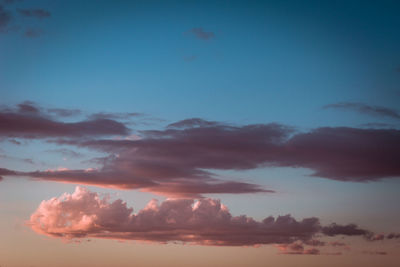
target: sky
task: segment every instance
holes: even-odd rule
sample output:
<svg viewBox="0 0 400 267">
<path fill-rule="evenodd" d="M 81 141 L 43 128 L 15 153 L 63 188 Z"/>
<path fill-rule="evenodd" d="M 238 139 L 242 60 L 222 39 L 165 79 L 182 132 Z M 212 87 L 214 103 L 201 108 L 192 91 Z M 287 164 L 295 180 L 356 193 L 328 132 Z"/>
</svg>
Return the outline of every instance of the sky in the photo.
<svg viewBox="0 0 400 267">
<path fill-rule="evenodd" d="M 396 1 L 57 1 L 1 0 L 0 5 L 0 267 L 102 266 L 329 266 L 396 267 L 400 259 L 400 104 L 400 4 Z"/>
</svg>

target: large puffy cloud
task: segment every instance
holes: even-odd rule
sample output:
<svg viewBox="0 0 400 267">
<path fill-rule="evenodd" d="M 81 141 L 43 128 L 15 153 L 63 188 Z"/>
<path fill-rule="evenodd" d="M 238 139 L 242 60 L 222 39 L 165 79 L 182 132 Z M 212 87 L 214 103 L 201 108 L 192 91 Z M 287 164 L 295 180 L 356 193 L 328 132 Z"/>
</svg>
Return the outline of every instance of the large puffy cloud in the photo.
<svg viewBox="0 0 400 267">
<path fill-rule="evenodd" d="M 42 110 L 31 102 L 25 102 L 18 105 L 18 109 L 9 109 L 9 108 L 0 110 L 0 136 L 9 137 L 32 138 L 71 137 L 101 136 L 104 135 L 128 135 L 129 130 L 124 124 L 114 120 L 108 119 L 95 119 L 76 122 L 62 122 L 50 117 L 46 114 L 42 112 Z"/>
<path fill-rule="evenodd" d="M 360 229 L 356 226 L 352 227 L 352 231 L 344 230 L 349 227 L 335 224 L 325 227 L 320 225 L 319 219 L 314 217 L 298 220 L 289 215 L 274 217 L 269 216 L 261 221 L 257 221 L 245 215 L 233 216 L 225 205 L 218 200 L 205 198 L 195 201 L 191 199 L 168 199 L 160 204 L 155 200 L 150 201 L 146 207 L 136 213 L 120 199 L 113 201 L 107 196 L 101 198 L 98 194 L 78 186 L 73 194 L 64 193 L 61 197 L 44 200 L 30 218 L 29 225 L 38 233 L 54 237 L 70 239 L 75 238 L 102 238 L 124 240 L 139 240 L 161 242 L 171 242 L 178 241 L 195 244 L 225 246 L 247 246 L 267 244 L 279 244 L 288 254 L 318 254 L 319 250 L 312 248 L 308 249 L 303 246 L 317 247 L 323 247 L 326 243 L 315 238 L 325 235 L 329 236 L 344 235 L 350 236 L 363 234 L 360 232 L 354 233 L 354 229 Z M 327 231 L 327 227 L 331 230 L 334 226 L 335 230 Z"/>
<path fill-rule="evenodd" d="M 170 199 L 159 204 L 154 200 L 136 214 L 121 200 L 109 201 L 108 197 L 100 198 L 98 194 L 78 186 L 73 194 L 65 194 L 59 198 L 54 198 L 42 202 L 32 215 L 29 223 L 33 230 L 39 233 L 55 237 L 70 238 L 91 237 L 133 240 L 143 240 L 160 242 L 179 241 L 207 245 L 224 245 L 228 246 L 291 243 L 297 240 L 310 240 L 320 229 L 318 218 L 309 218 L 298 221 L 289 215 L 274 218 L 269 216 L 262 221 L 257 221 L 244 215 L 240 216 L 232 216 L 227 208 L 219 200 L 209 199 L 202 199 L 195 202 L 188 199 Z"/>
</svg>

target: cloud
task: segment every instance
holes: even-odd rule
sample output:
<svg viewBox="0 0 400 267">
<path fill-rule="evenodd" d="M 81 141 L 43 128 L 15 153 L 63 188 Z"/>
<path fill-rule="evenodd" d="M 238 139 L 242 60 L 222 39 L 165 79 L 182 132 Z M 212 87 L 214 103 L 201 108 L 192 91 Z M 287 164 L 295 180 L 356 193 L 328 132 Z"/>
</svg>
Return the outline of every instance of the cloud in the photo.
<svg viewBox="0 0 400 267">
<path fill-rule="evenodd" d="M 9 11 L 5 10 L 3 6 L 1 4 L 0 6 L 0 32 L 6 29 L 6 28 L 11 20 L 11 13 Z"/>
<path fill-rule="evenodd" d="M 296 255 L 319 255 L 321 251 L 315 248 L 305 248 L 302 242 L 295 242 L 291 244 L 286 244 L 278 246 L 281 251 L 281 254 Z"/>
<path fill-rule="evenodd" d="M 244 215 L 238 216 L 232 216 L 228 209 L 219 200 L 211 199 L 201 199 L 197 201 L 185 199 L 170 199 L 159 204 L 155 199 L 148 203 L 146 207 L 135 214 L 132 208 L 128 208 L 125 202 L 119 199 L 111 202 L 108 197 L 102 198 L 96 193 L 91 192 L 78 186 L 73 194 L 64 193 L 61 197 L 43 201 L 31 217 L 29 225 L 38 233 L 60 238 L 103 238 L 123 240 L 141 240 L 161 242 L 179 241 L 192 244 L 226 246 L 247 246 L 261 244 L 276 244 L 291 243 L 297 240 L 308 240 L 319 231 L 319 220 L 315 218 L 309 218 L 298 221 L 289 215 L 281 216 L 276 218 L 268 217 L 261 221 L 257 221 L 250 217 Z"/>
<path fill-rule="evenodd" d="M 20 113 L 30 113 L 39 114 L 40 110 L 40 108 L 36 106 L 37 105 L 33 102 L 29 101 L 25 101 L 17 105 L 19 114 Z"/>
<path fill-rule="evenodd" d="M 62 155 L 66 157 L 75 158 L 80 158 L 84 156 L 82 154 L 69 149 L 61 148 L 63 149 L 57 149 L 47 150 L 44 152 L 53 153 L 57 153 Z"/>
<path fill-rule="evenodd" d="M 49 108 L 51 109 L 47 109 L 47 112 L 51 114 L 54 114 L 59 117 L 71 117 L 80 115 L 82 112 L 81 110 L 77 109 L 71 109 L 53 108 Z"/>
<path fill-rule="evenodd" d="M 206 41 L 215 38 L 215 34 L 212 32 L 207 32 L 205 31 L 201 28 L 193 28 L 186 33 L 188 33 L 193 35 L 197 38 L 201 40 L 205 40 Z"/>
<path fill-rule="evenodd" d="M 217 122 L 204 120 L 200 118 L 189 118 L 191 119 L 187 119 L 176 122 L 168 125 L 167 127 L 170 128 L 186 128 L 201 127 L 205 127 L 216 126 L 220 124 Z"/>
<path fill-rule="evenodd" d="M 386 238 L 389 239 L 400 239 L 400 233 L 391 233 L 387 235 Z"/>
<path fill-rule="evenodd" d="M 14 171 L 3 168 L 0 167 L 0 183 L 3 179 L 3 176 L 8 175 L 14 175 L 17 173 Z"/>
<path fill-rule="evenodd" d="M 43 18 L 47 18 L 51 16 L 51 14 L 49 11 L 42 9 L 24 9 L 18 8 L 17 11 L 20 15 L 27 17 L 33 17 L 41 19 Z"/>
<path fill-rule="evenodd" d="M 4 175 L 13 176 L 25 176 L 41 180 L 80 184 L 119 189 L 139 189 L 143 191 L 150 192 L 157 194 L 176 197 L 193 198 L 201 198 L 203 194 L 228 193 L 234 194 L 253 193 L 274 193 L 275 191 L 265 189 L 258 185 L 249 183 L 230 181 L 223 181 L 215 179 L 205 179 L 200 176 L 199 177 L 183 179 L 176 179 L 173 177 L 168 177 L 168 173 L 164 173 L 164 176 L 156 176 L 158 170 L 155 170 L 154 174 L 140 175 L 141 169 L 134 171 L 125 172 L 118 169 L 110 169 L 104 167 L 100 170 L 95 169 L 79 170 L 70 170 L 66 169 L 60 170 L 52 170 L 29 172 L 14 172 Z"/>
<path fill-rule="evenodd" d="M 31 38 L 35 38 L 41 36 L 43 34 L 43 30 L 39 29 L 28 28 L 24 33 L 25 36 Z"/>
<path fill-rule="evenodd" d="M 120 199 L 112 201 L 107 195 L 102 198 L 96 193 L 84 188 L 77 186 L 73 194 L 65 193 L 60 197 L 42 201 L 36 210 L 31 216 L 28 225 L 37 233 L 53 237 L 66 239 L 81 238 L 101 238 L 121 240 L 139 240 L 165 243 L 170 242 L 179 242 L 202 245 L 225 246 L 251 246 L 271 244 L 277 244 L 285 254 L 317 254 L 321 252 L 315 246 L 323 247 L 325 242 L 314 239 L 324 235 L 333 236 L 341 234 L 350 235 L 348 230 L 342 230 L 348 226 L 342 226 L 341 230 L 326 232 L 326 227 L 321 226 L 318 218 L 314 217 L 297 220 L 289 215 L 279 216 L 275 218 L 271 216 L 259 221 L 245 215 L 234 216 L 229 212 L 228 208 L 217 199 L 204 198 L 199 200 L 187 199 L 168 199 L 160 203 L 154 199 L 147 204 L 145 208 L 134 213 L 133 208 L 129 208 L 125 202 Z M 339 228 L 338 224 L 333 224 L 327 227 Z M 351 227 L 352 231 L 359 227 Z"/>
<path fill-rule="evenodd" d="M 32 102 L 25 102 L 18 105 L 18 110 L 6 109 L 0 110 L 0 136 L 6 137 L 23 138 L 77 137 L 91 136 L 114 135 L 126 135 L 131 131 L 123 124 L 114 120 L 106 119 L 102 119 L 88 120 L 76 122 L 64 122 L 55 120 L 41 113 L 39 107 L 36 107 Z"/>
<path fill-rule="evenodd" d="M 195 55 L 187 55 L 189 56 L 185 56 L 183 57 L 184 61 L 189 62 L 191 62 L 197 59 L 197 56 Z"/>
<path fill-rule="evenodd" d="M 346 127 L 324 127 L 318 128 L 307 133 L 300 133 L 295 135 L 284 144 L 284 149 L 279 152 L 275 159 L 276 165 L 288 167 L 299 167 L 308 168 L 314 171 L 313 176 L 322 177 L 336 180 L 360 182 L 379 180 L 383 178 L 400 177 L 400 167 L 395 160 L 400 156 L 400 131 L 392 129 L 362 129 Z"/>
<path fill-rule="evenodd" d="M 400 157 L 400 131 L 393 129 L 364 129 L 345 127 L 328 127 L 318 128 L 306 133 L 295 133 L 293 128 L 277 124 L 246 125 L 240 127 L 221 124 L 195 119 L 190 119 L 172 124 L 165 130 L 146 131 L 142 133 L 141 140 L 97 140 L 75 143 L 76 145 L 119 154 L 119 159 L 114 161 L 114 167 L 123 161 L 125 167 L 130 166 L 141 169 L 144 176 L 159 170 L 159 175 L 164 173 L 177 178 L 202 176 L 213 177 L 212 173 L 202 171 L 206 169 L 235 170 L 245 170 L 268 166 L 283 167 L 300 167 L 314 170 L 313 176 L 321 177 L 343 181 L 365 182 L 400 176 L 400 167 L 396 159 Z"/>
<path fill-rule="evenodd" d="M 144 115 L 145 114 L 132 112 L 130 113 L 120 113 L 102 112 L 98 112 L 100 113 L 95 113 L 90 115 L 89 118 L 92 119 L 112 119 L 116 120 L 125 119 L 129 119 L 133 117 L 140 117 Z"/>
<path fill-rule="evenodd" d="M 171 124 L 164 130 L 149 130 L 140 132 L 140 137 L 133 139 L 70 139 L 56 139 L 52 142 L 62 145 L 74 145 L 104 152 L 109 155 L 102 159 L 102 166 L 98 169 L 88 172 L 84 170 L 56 171 L 50 172 L 40 171 L 23 174 L 39 179 L 126 189 L 137 189 L 170 196 L 199 197 L 208 193 L 241 193 L 274 192 L 251 183 L 240 182 L 215 174 L 212 170 L 246 170 L 264 167 L 300 167 L 313 170 L 312 176 L 322 177 L 342 181 L 365 182 L 400 176 L 400 167 L 396 159 L 400 157 L 400 131 L 392 129 L 363 129 L 344 127 L 323 127 L 304 133 L 295 132 L 293 128 L 278 124 L 266 124 L 235 126 L 194 118 Z M 96 124 L 86 129 L 93 131 Z"/>
<path fill-rule="evenodd" d="M 395 119 L 400 119 L 400 113 L 396 110 L 379 106 L 373 106 L 361 103 L 349 102 L 344 102 L 340 103 L 330 104 L 323 107 L 326 109 L 340 109 L 359 112 L 360 113 L 374 116 L 379 117 L 387 117 Z"/>
<path fill-rule="evenodd" d="M 355 224 L 340 225 L 335 223 L 331 224 L 322 228 L 322 233 L 328 236 L 344 235 L 349 236 L 370 236 L 371 232 L 367 230 L 363 229 L 361 229 Z"/>
<path fill-rule="evenodd" d="M 366 250 L 362 251 L 363 254 L 374 255 L 382 255 L 384 256 L 388 254 L 387 252 L 383 251 L 367 251 Z"/>
</svg>

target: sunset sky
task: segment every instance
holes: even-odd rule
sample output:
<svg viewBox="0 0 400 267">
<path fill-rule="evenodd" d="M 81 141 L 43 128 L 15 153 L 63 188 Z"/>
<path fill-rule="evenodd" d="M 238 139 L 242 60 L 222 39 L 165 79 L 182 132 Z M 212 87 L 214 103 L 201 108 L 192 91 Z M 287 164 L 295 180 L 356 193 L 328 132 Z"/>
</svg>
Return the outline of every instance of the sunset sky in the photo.
<svg viewBox="0 0 400 267">
<path fill-rule="evenodd" d="M 328 266 L 398 267 L 400 260 L 400 5 L 397 1 L 68 1 L 0 0 L 0 267 L 173 266 L 296 266 L 313 267 Z"/>
</svg>

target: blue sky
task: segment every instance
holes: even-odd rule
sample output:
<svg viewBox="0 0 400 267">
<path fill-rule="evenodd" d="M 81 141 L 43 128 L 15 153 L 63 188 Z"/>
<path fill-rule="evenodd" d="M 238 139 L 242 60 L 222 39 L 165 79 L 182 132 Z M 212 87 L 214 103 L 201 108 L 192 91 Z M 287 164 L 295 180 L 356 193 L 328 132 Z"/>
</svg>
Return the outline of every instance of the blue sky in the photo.
<svg viewBox="0 0 400 267">
<path fill-rule="evenodd" d="M 67 124 L 71 122 L 89 122 L 91 114 L 98 112 L 114 114 L 133 112 L 142 113 L 128 124 L 124 117 L 114 121 L 127 127 L 152 149 L 166 151 L 156 145 L 165 140 L 152 137 L 146 130 L 168 131 L 167 124 L 192 118 L 218 122 L 216 130 L 237 126 L 233 131 L 246 131 L 243 125 L 258 124 L 268 127 L 269 123 L 293 127 L 287 139 L 324 127 L 340 131 L 347 127 L 365 133 L 368 139 L 354 139 L 354 166 L 362 157 L 362 151 L 381 153 L 390 161 L 399 154 L 389 148 L 399 146 L 400 62 L 400 4 L 396 1 L 107 1 L 26 1 L 0 1 L 0 128 L 0 161 L 0 168 L 14 170 L 25 173 L 24 177 L 5 177 L 0 183 L 0 214 L 7 218 L 0 221 L 0 228 L 12 227 L 16 220 L 20 223 L 29 218 L 41 201 L 73 191 L 77 183 L 60 179 L 61 183 L 40 178 L 30 172 L 38 170 L 44 176 L 49 169 L 66 168 L 73 170 L 109 166 L 92 160 L 101 157 L 108 158 L 112 170 L 120 167 L 111 156 L 121 155 L 120 161 L 140 157 L 131 151 L 105 150 L 84 145 L 78 142 L 101 139 L 96 136 L 56 136 L 76 143 L 62 145 L 54 135 L 34 137 L 7 131 L 12 126 L 1 122 L 3 114 L 27 115 L 17 110 L 18 104 L 25 103 L 44 110 L 53 108 L 78 109 L 83 113 L 75 117 L 58 117 L 43 113 L 32 115 L 32 119 L 49 119 Z M 295 163 L 263 161 L 256 167 L 242 167 L 234 165 L 212 168 L 196 166 L 189 170 L 210 170 L 219 180 L 257 184 L 277 193 L 237 194 L 205 194 L 221 199 L 234 215 L 246 214 L 261 221 L 267 215 L 275 216 L 289 214 L 297 218 L 317 216 L 323 224 L 336 223 L 355 223 L 378 233 L 400 232 L 397 208 L 399 187 L 398 168 L 379 162 L 377 169 L 384 172 L 373 179 L 338 177 L 323 175 L 328 165 L 294 159 Z M 93 192 L 108 193 L 114 198 L 122 198 L 137 211 L 153 198 L 164 200 L 171 196 L 144 190 L 121 190 L 116 183 L 107 188 L 92 184 L 87 187 Z M 7 234 L 7 240 L 22 240 L 27 237 L 30 242 L 48 246 L 46 242 L 33 235 L 19 232 Z M 21 266 L 22 262 L 14 254 L 0 265 Z M 106 140 L 130 140 L 134 146 L 134 137 L 118 133 Z M 46 10 L 49 15 L 24 15 L 20 10 Z M 171 159 L 156 163 L 155 167 L 176 159 L 186 160 L 171 150 Z M 108 240 L 93 244 L 115 249 L 114 241 Z M 64 148 L 77 153 L 74 157 L 53 151 Z M 380 130 L 387 138 L 368 135 L 372 129 Z M 395 267 L 395 256 L 389 255 L 385 265 Z M 143 163 L 158 155 L 145 151 Z M 171 138 L 182 146 L 179 129 Z M 389 251 L 395 252 L 399 249 L 397 245 L 383 245 Z M 274 255 L 272 261 L 283 263 L 282 255 Z M 198 256 L 204 248 L 194 248 L 191 253 Z M 261 266 L 263 258 L 258 254 L 255 261 Z M 150 260 L 142 259 L 143 266 L 151 266 Z M 52 265 L 35 258 L 35 264 Z M 85 244 L 87 251 L 94 251 L 95 247 Z M 57 253 L 62 254 L 62 245 L 57 245 Z M 191 151 L 194 158 L 203 151 Z M 344 170 L 348 171 L 346 162 L 341 162 Z M 374 150 L 374 143 L 383 148 Z M 128 259 L 120 265 L 129 266 Z M 320 176 L 312 177 L 312 173 L 319 172 Z M 242 252 L 249 257 L 254 252 Z M 74 265 L 84 264 L 77 259 Z M 380 266 L 371 261 L 369 266 Z M 220 257 L 230 254 L 226 250 Z"/>
<path fill-rule="evenodd" d="M 1 90 L 6 102 L 13 103 L 29 100 L 59 106 L 82 107 L 92 110 L 125 111 L 129 110 L 144 112 L 170 120 L 178 120 L 183 117 L 197 117 L 234 122 L 265 122 L 276 121 L 311 127 L 323 124 L 349 124 L 357 121 L 327 112 L 319 116 L 321 106 L 337 102 L 361 102 L 395 108 L 398 103 L 399 64 L 400 58 L 398 50 L 400 21 L 397 17 L 396 6 L 389 3 L 377 4 L 372 2 L 360 4 L 342 2 L 337 4 L 312 2 L 306 5 L 295 4 L 221 1 L 217 3 L 207 2 L 200 5 L 195 3 L 153 2 L 95 2 L 73 3 L 57 2 L 43 4 L 52 12 L 52 18 L 34 21 L 44 32 L 40 38 L 27 38 L 17 33 L 4 34 L 0 36 L 2 40 Z M 215 33 L 215 38 L 201 41 L 186 32 L 196 27 Z M 20 23 L 31 23 L 32 18 L 26 18 Z M 19 5 L 29 7 L 33 3 L 26 2 Z M 185 62 L 185 58 L 196 57 L 191 62 Z M 34 6 L 42 6 L 38 1 Z"/>
</svg>

